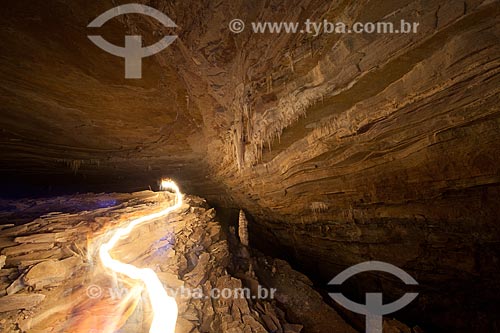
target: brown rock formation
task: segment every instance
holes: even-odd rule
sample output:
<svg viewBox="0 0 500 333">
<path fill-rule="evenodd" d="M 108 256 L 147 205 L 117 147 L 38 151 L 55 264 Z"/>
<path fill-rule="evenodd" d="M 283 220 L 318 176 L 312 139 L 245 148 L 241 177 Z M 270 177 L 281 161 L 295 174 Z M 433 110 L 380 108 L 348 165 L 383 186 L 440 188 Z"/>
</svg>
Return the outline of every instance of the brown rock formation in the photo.
<svg viewBox="0 0 500 333">
<path fill-rule="evenodd" d="M 104 11 L 122 2 L 77 0 L 70 3 L 8 0 L 0 12 L 0 49 L 1 171 L 6 193 L 30 196 L 38 189 L 57 191 L 115 190 L 130 191 L 150 185 L 162 174 L 174 177 L 187 189 L 220 206 L 246 209 L 252 245 L 286 254 L 296 265 L 323 284 L 347 266 L 371 259 L 390 262 L 408 271 L 421 283 L 421 295 L 403 316 L 412 322 L 457 332 L 489 332 L 500 326 L 492 305 L 499 300 L 500 233 L 498 199 L 500 195 L 499 22 L 499 1 L 325 1 L 321 0 L 259 1 L 139 1 L 165 12 L 176 22 L 178 39 L 163 52 L 143 60 L 143 80 L 124 80 L 122 60 L 101 50 L 87 40 L 87 24 Z M 420 22 L 417 34 L 283 34 L 231 33 L 226 26 L 235 17 L 249 23 L 255 21 L 362 21 Z M 131 15 L 110 21 L 100 33 L 118 45 L 126 34 L 141 34 L 148 46 L 168 31 L 152 19 Z M 369 280 L 395 298 L 403 291 L 393 281 L 378 275 Z"/>
</svg>

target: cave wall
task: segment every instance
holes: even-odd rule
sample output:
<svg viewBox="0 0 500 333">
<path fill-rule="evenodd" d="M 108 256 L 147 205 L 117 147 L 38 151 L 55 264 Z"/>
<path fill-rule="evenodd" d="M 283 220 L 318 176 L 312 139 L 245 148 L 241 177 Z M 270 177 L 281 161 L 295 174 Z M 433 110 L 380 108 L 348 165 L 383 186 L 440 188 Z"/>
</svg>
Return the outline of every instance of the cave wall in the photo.
<svg viewBox="0 0 500 333">
<path fill-rule="evenodd" d="M 499 114 L 498 3 L 435 1 L 384 2 L 380 6 L 372 2 L 324 4 L 312 1 L 293 6 L 284 19 L 279 4 L 271 11 L 258 5 L 238 11 L 235 17 L 265 20 L 299 21 L 317 8 L 318 17 L 341 17 L 350 21 L 392 19 L 418 20 L 421 29 L 417 35 L 323 36 L 316 38 L 284 34 L 272 39 L 243 34 L 228 40 L 220 36 L 208 53 L 204 48 L 191 74 L 199 78 L 211 95 L 200 97 L 200 103 L 214 105 L 215 110 L 226 110 L 229 129 L 226 135 L 211 142 L 209 158 L 215 174 L 226 186 L 234 205 L 244 207 L 255 219 L 253 226 L 254 244 L 284 254 L 323 285 L 344 268 L 369 259 L 391 262 L 411 273 L 421 284 L 421 297 L 402 315 L 411 318 L 420 317 L 418 322 L 429 328 L 451 330 L 455 332 L 495 331 L 498 315 L 491 306 L 498 302 L 499 218 L 498 200 L 500 175 Z M 383 276 L 371 276 L 358 284 L 377 284 L 391 297 L 398 298 L 403 292 L 394 281 Z M 231 40 L 236 44 L 233 58 L 216 59 L 226 53 Z"/>
</svg>

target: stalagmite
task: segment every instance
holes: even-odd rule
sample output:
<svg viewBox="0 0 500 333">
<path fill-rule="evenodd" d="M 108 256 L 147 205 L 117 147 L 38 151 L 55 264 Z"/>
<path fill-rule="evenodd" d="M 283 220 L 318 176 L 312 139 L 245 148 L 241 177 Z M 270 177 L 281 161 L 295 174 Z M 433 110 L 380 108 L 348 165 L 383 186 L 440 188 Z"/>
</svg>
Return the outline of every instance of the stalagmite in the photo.
<svg viewBox="0 0 500 333">
<path fill-rule="evenodd" d="M 239 217 L 239 222 L 238 233 L 240 240 L 241 244 L 245 246 L 249 246 L 248 229 L 248 221 L 243 210 L 240 210 Z"/>
</svg>

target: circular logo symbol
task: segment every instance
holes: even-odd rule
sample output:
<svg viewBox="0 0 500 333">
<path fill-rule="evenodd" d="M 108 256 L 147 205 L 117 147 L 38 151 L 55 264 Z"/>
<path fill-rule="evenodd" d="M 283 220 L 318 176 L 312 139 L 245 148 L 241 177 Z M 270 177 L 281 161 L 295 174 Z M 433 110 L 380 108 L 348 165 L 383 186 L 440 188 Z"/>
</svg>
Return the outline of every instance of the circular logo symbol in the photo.
<svg viewBox="0 0 500 333">
<path fill-rule="evenodd" d="M 234 19 L 230 21 L 229 26 L 230 31 L 234 33 L 240 33 L 244 31 L 245 27 L 245 23 L 240 19 Z"/>
</svg>

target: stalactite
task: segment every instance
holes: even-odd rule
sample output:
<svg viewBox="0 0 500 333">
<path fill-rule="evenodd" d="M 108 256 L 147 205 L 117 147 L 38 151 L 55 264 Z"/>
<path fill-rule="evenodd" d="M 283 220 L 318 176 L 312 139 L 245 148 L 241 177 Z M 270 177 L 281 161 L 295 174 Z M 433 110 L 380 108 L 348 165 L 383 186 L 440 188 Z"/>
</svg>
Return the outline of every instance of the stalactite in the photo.
<svg viewBox="0 0 500 333">
<path fill-rule="evenodd" d="M 74 174 L 78 174 L 77 173 L 81 166 L 83 162 L 82 160 L 72 160 L 68 162 L 69 167 L 70 167 Z"/>
<path fill-rule="evenodd" d="M 74 174 L 77 174 L 82 166 L 85 165 L 91 165 L 98 168 L 100 167 L 100 160 L 96 159 L 82 160 L 84 159 L 58 159 L 57 162 L 63 163 L 68 167 L 71 169 Z"/>
<path fill-rule="evenodd" d="M 329 207 L 327 203 L 323 202 L 311 202 L 310 207 L 311 211 L 312 211 L 315 213 L 319 213 L 327 211 Z"/>
<path fill-rule="evenodd" d="M 240 171 L 244 168 L 245 156 L 245 114 L 248 114 L 248 110 L 246 106 L 243 102 L 244 89 L 244 85 L 240 84 L 235 91 L 235 95 L 239 96 L 233 100 L 232 107 L 234 111 L 234 122 L 232 128 L 232 135 L 231 142 L 233 146 L 234 150 L 235 158 L 238 169 Z"/>
</svg>

